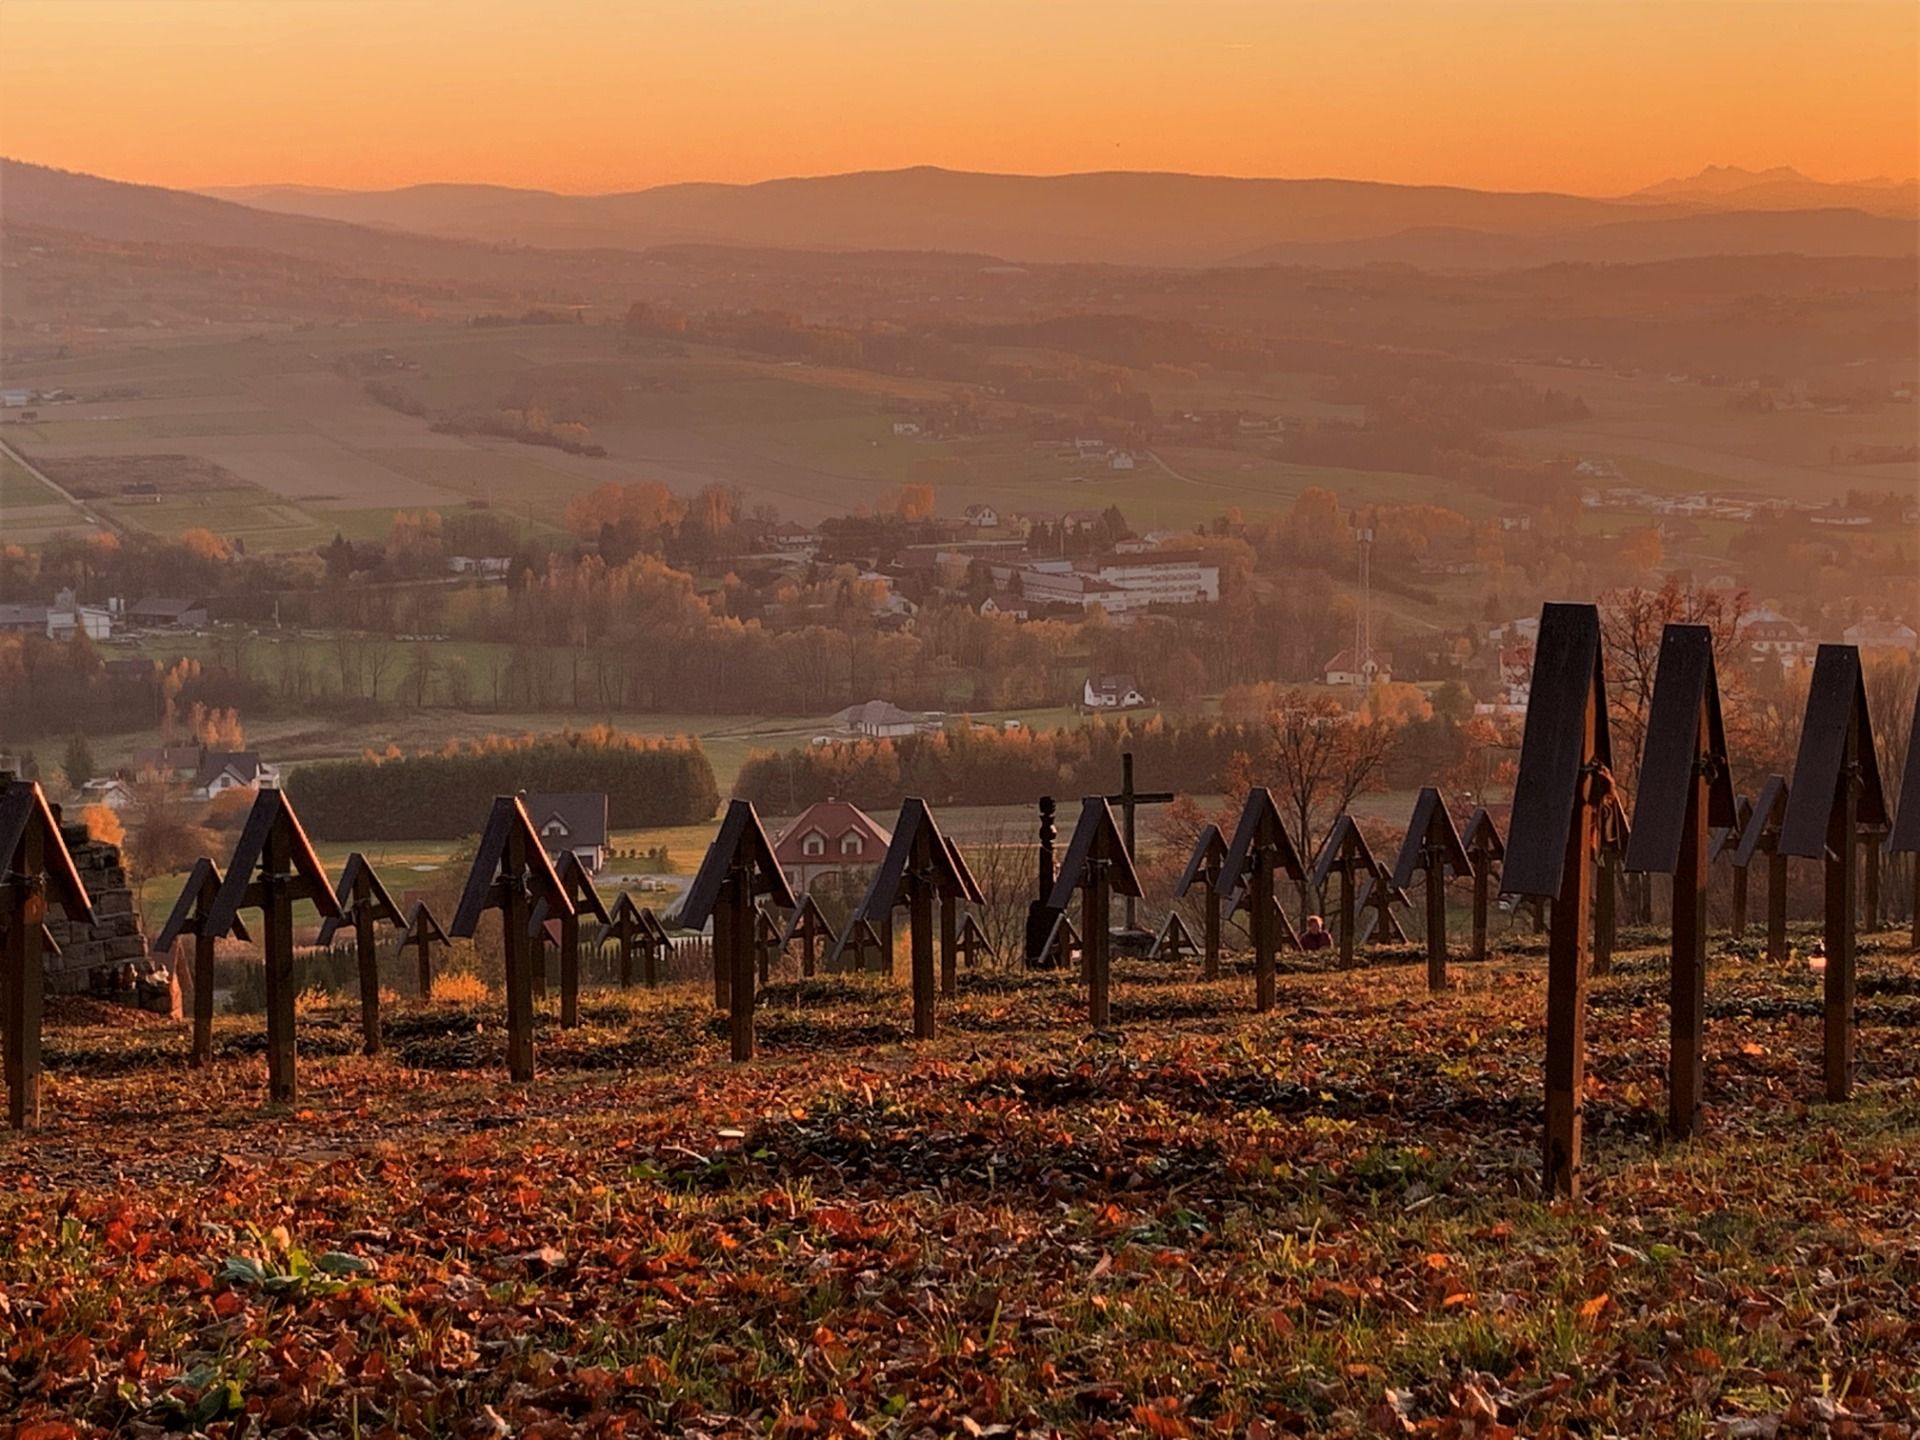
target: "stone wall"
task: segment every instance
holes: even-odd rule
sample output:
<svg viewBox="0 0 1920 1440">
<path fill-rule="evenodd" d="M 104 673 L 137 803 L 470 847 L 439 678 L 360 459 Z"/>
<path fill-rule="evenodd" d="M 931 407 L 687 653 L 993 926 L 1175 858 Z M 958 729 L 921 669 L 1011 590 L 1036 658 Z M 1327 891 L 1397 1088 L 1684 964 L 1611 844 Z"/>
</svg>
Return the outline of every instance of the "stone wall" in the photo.
<svg viewBox="0 0 1920 1440">
<path fill-rule="evenodd" d="M 91 839 L 82 824 L 62 823 L 62 834 L 94 907 L 95 922 L 91 927 L 68 920 L 58 905 L 49 906 L 47 926 L 61 954 L 47 954 L 44 963 L 48 994 L 84 994 L 177 1014 L 179 993 L 168 964 L 150 953 L 141 918 L 118 847 Z"/>
</svg>

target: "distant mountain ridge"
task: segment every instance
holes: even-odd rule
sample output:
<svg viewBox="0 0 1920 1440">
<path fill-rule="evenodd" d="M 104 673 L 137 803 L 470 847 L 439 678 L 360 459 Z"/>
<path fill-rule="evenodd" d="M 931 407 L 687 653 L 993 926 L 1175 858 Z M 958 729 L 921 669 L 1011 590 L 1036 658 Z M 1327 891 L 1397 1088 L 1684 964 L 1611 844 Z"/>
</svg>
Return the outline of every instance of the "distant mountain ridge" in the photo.
<svg viewBox="0 0 1920 1440">
<path fill-rule="evenodd" d="M 1163 173 L 1109 172 L 1045 177 L 979 174 L 926 167 L 733 185 L 696 182 L 616 195 L 570 196 L 491 185 L 433 184 L 377 193 L 283 186 L 229 188 L 205 194 L 126 184 L 9 160 L 0 162 L 0 220 L 132 240 L 252 247 L 346 264 L 372 257 L 388 268 L 428 275 L 454 251 L 462 271 L 495 269 L 523 247 L 554 251 L 629 251 L 686 243 L 768 249 L 838 251 L 938 251 L 1037 263 L 1102 263 L 1151 266 L 1400 264 L 1437 269 L 1490 269 L 1579 261 L 1671 260 L 1713 254 L 1914 255 L 1917 229 L 1910 218 L 1884 212 L 1912 187 L 1882 186 L 1879 207 L 1697 200 L 1645 194 L 1613 200 L 1543 192 L 1500 192 L 1342 180 L 1256 180 Z M 1756 188 L 1817 184 L 1774 172 L 1711 172 L 1705 182 L 1737 198 Z"/>
</svg>

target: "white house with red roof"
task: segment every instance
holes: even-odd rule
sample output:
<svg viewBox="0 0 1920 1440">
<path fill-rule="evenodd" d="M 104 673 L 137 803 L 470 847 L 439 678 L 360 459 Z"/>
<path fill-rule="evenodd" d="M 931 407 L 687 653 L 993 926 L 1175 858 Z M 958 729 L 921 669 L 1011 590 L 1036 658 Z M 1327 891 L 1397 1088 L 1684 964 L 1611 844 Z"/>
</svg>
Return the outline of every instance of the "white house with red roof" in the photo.
<svg viewBox="0 0 1920 1440">
<path fill-rule="evenodd" d="M 817 878 L 829 873 L 873 869 L 881 863 L 891 842 L 891 833 L 853 803 L 831 798 L 809 806 L 782 833 L 774 845 L 774 855 L 796 890 L 805 891 Z"/>
</svg>

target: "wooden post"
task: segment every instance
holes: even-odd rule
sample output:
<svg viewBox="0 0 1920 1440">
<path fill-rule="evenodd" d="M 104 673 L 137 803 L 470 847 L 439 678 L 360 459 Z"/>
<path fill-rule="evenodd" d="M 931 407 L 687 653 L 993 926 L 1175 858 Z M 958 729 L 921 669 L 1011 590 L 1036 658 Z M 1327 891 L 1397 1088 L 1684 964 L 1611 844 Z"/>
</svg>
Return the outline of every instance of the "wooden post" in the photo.
<svg viewBox="0 0 1920 1440">
<path fill-rule="evenodd" d="M 375 917 L 371 905 L 362 903 L 354 907 L 354 931 L 362 1016 L 363 1053 L 368 1056 L 377 1055 L 381 1048 L 381 1031 L 378 956 L 375 932 Z"/>
<path fill-rule="evenodd" d="M 941 966 L 940 989 L 943 997 L 952 998 L 957 995 L 958 937 L 958 898 L 949 892 L 940 897 L 940 962 Z"/>
<path fill-rule="evenodd" d="M 1274 934 L 1274 906 L 1276 902 L 1272 869 L 1266 864 L 1256 864 L 1250 873 L 1248 923 L 1255 961 L 1256 1012 L 1266 1014 L 1273 1009 L 1276 997 L 1276 942 Z"/>
<path fill-rule="evenodd" d="M 1082 945 L 1088 989 L 1090 1025 L 1096 1029 L 1106 1029 L 1110 1022 L 1110 897 L 1105 861 L 1096 858 L 1089 861 L 1089 876 L 1083 891 Z"/>
<path fill-rule="evenodd" d="M 1474 859 L 1473 880 L 1471 958 L 1483 962 L 1488 956 L 1488 941 L 1491 861 L 1487 856 L 1476 854 Z"/>
<path fill-rule="evenodd" d="M 729 976 L 730 1056 L 735 1063 L 742 1063 L 753 1059 L 755 1047 L 754 1023 L 755 1001 L 755 952 L 759 945 L 755 928 L 752 877 L 742 868 L 737 868 L 722 899 L 722 907 L 729 916 L 730 953 L 723 962 Z M 720 933 L 716 924 L 716 951 Z"/>
<path fill-rule="evenodd" d="M 712 920 L 712 938 L 710 958 L 714 991 L 714 1007 L 721 1012 L 732 1014 L 732 953 L 735 943 L 731 932 L 735 918 L 730 896 L 714 908 Z"/>
<path fill-rule="evenodd" d="M 1593 905 L 1593 943 L 1590 972 L 1595 977 L 1610 975 L 1612 958 L 1617 932 L 1618 881 L 1616 853 L 1603 842 L 1597 860 L 1597 875 Z"/>
<path fill-rule="evenodd" d="M 1586 1019 L 1588 1002 L 1585 942 L 1595 836 L 1595 807 L 1589 794 L 1582 794 L 1573 807 L 1561 886 L 1553 907 L 1549 944 L 1546 1089 L 1545 1186 L 1548 1193 L 1577 1197 L 1581 1180 Z M 1595 733 L 1594 696 L 1587 696 L 1583 753 L 1592 753 Z M 1583 774 L 1581 789 L 1589 792 L 1595 779 Z"/>
<path fill-rule="evenodd" d="M 1709 769 L 1707 761 L 1697 766 L 1687 796 L 1680 863 L 1674 874 L 1670 980 L 1669 1133 L 1673 1139 L 1688 1139 L 1700 1133 L 1704 1075 L 1704 1039 L 1707 918 Z"/>
<path fill-rule="evenodd" d="M 1206 980 L 1218 980 L 1220 972 L 1221 922 L 1218 866 L 1206 880 L 1203 903 L 1204 947 L 1203 975 Z"/>
<path fill-rule="evenodd" d="M 933 925 L 933 884 L 930 865 L 928 871 L 915 877 L 908 890 L 913 1029 L 914 1039 L 932 1039 L 935 1032 L 936 979 Z"/>
<path fill-rule="evenodd" d="M 560 1023 L 562 1028 L 573 1028 L 579 1025 L 579 953 L 580 946 L 579 918 L 577 913 L 560 916 L 560 968 L 561 1010 Z"/>
<path fill-rule="evenodd" d="M 1427 972 L 1429 990 L 1433 993 L 1443 992 L 1447 988 L 1446 879 L 1445 855 L 1438 846 L 1428 845 L 1425 849 L 1425 867 L 1426 903 L 1425 907 Z"/>
<path fill-rule="evenodd" d="M 1824 1088 L 1829 1101 L 1840 1102 L 1850 1099 L 1855 1059 L 1853 1016 L 1856 994 L 1856 962 L 1854 925 L 1856 877 L 1855 839 L 1859 804 L 1859 726 L 1855 718 L 1847 727 L 1840 793 L 1830 813 L 1825 866 Z"/>
<path fill-rule="evenodd" d="M 193 936 L 194 954 L 194 1013 L 190 1060 L 190 1068 L 202 1068 L 211 1064 L 212 1052 L 211 1036 L 214 1014 L 215 960 L 216 936 L 198 930 Z"/>
<path fill-rule="evenodd" d="M 11 855 L 4 857 L 12 873 L 6 877 L 11 893 L 6 934 L 5 1057 L 9 1126 L 16 1131 L 37 1128 L 41 1121 L 42 1027 L 43 984 L 42 929 L 46 908 L 44 835 L 40 826 L 27 824 Z M 9 789 L 31 782 L 14 781 Z"/>
<path fill-rule="evenodd" d="M 259 880 L 263 903 L 263 954 L 267 1032 L 268 1096 L 273 1103 L 292 1104 L 296 1097 L 296 1048 L 295 1021 L 296 977 L 294 971 L 292 902 L 292 874 L 285 869 L 287 859 L 273 840 L 269 839 Z"/>
<path fill-rule="evenodd" d="M 534 1077 L 534 1016 L 536 967 L 544 981 L 544 946 L 535 943 L 529 932 L 531 907 L 525 885 L 520 880 L 530 860 L 526 835 L 516 826 L 506 831 L 504 850 L 502 912 L 505 965 L 508 1070 L 511 1081 L 529 1084 Z"/>
</svg>

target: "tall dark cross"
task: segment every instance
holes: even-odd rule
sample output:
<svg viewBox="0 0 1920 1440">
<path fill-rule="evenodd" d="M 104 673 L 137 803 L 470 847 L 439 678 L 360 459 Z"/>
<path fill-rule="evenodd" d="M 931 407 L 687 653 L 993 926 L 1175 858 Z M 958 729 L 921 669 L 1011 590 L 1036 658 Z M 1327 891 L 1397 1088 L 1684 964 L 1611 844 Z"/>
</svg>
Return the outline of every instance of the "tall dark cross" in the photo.
<svg viewBox="0 0 1920 1440">
<path fill-rule="evenodd" d="M 1850 1098 L 1854 1065 L 1854 1035 L 1857 848 L 1861 826 L 1883 827 L 1888 821 L 1858 651 L 1854 646 L 1820 645 L 1816 658 L 1779 848 L 1789 855 L 1825 860 L 1824 1072 L 1827 1099 L 1837 1102 Z"/>
<path fill-rule="evenodd" d="M 951 863 L 960 883 L 959 892 L 950 888 L 942 890 L 940 923 L 941 941 L 941 994 L 948 998 L 956 997 L 959 950 L 959 923 L 961 902 L 971 905 L 985 905 L 984 892 L 952 836 L 943 836 Z"/>
<path fill-rule="evenodd" d="M 554 870 L 560 885 L 571 901 L 571 912 L 558 914 L 558 942 L 561 994 L 561 1028 L 576 1028 L 579 1023 L 579 990 L 580 916 L 591 914 L 604 926 L 611 918 L 593 883 L 591 875 L 576 851 L 569 849 L 563 852 Z M 530 925 L 535 932 L 541 930 L 549 918 L 549 908 L 537 901 L 530 917 Z"/>
<path fill-rule="evenodd" d="M 348 920 L 353 924 L 363 1023 L 363 1054 L 378 1055 L 381 1044 L 378 954 L 374 927 L 381 921 L 399 927 L 405 923 L 400 910 L 365 856 L 356 850 L 348 855 L 334 892 L 342 914 L 323 921 L 317 938 L 320 946 L 330 946 L 339 927 Z"/>
<path fill-rule="evenodd" d="M 500 910 L 506 987 L 508 1067 L 512 1081 L 531 1082 L 534 1074 L 534 969 L 544 965 L 543 947 L 530 935 L 533 905 L 544 902 L 549 918 L 571 913 L 573 906 L 518 795 L 496 796 L 451 928 L 454 938 L 472 939 L 485 910 Z"/>
<path fill-rule="evenodd" d="M 1340 952 L 1342 963 L 1349 964 L 1353 961 L 1358 931 L 1357 913 L 1360 887 L 1364 878 L 1384 879 L 1385 872 L 1352 817 L 1342 814 L 1336 821 L 1325 841 L 1312 871 L 1311 882 L 1316 891 L 1322 889 L 1335 872 L 1340 876 Z"/>
<path fill-rule="evenodd" d="M 1491 871 L 1504 859 L 1505 847 L 1497 826 L 1485 808 L 1479 806 L 1470 817 L 1462 840 L 1470 860 L 1473 886 L 1470 959 L 1484 961 L 1488 954 Z"/>
<path fill-rule="evenodd" d="M 1059 914 L 1049 906 L 1055 881 L 1056 806 L 1054 796 L 1041 796 L 1038 803 L 1038 826 L 1037 871 L 1035 897 L 1029 906 L 1025 924 L 1024 943 L 1024 960 L 1029 967 L 1050 964 L 1049 945 Z"/>
<path fill-rule="evenodd" d="M 1914 708 L 1913 726 L 1909 740 L 1899 798 L 1899 811 L 1887 845 L 1891 853 L 1913 856 L 1912 895 L 1912 948 L 1920 951 L 1920 698 Z"/>
<path fill-rule="evenodd" d="M 798 896 L 799 904 L 789 919 L 781 938 L 782 951 L 797 940 L 801 947 L 801 973 L 804 979 L 815 976 L 820 941 L 833 939 L 831 927 L 817 901 L 809 893 Z"/>
<path fill-rule="evenodd" d="M 1612 768 L 1598 609 L 1587 604 L 1548 604 L 1542 608 L 1502 880 L 1503 893 L 1553 899 L 1549 941 L 1545 1085 L 1544 1188 L 1549 1194 L 1576 1195 L 1580 1184 L 1587 1001 L 1587 920 L 1599 816 L 1612 794 Z"/>
<path fill-rule="evenodd" d="M 193 936 L 195 953 L 192 977 L 194 1007 L 190 1067 L 198 1068 L 211 1064 L 211 1037 L 214 1008 L 214 961 L 216 941 L 221 938 L 205 924 L 222 882 L 219 870 L 211 860 L 202 856 L 195 863 L 165 925 L 153 943 L 154 954 L 169 954 L 183 935 Z M 236 913 L 229 935 L 245 943 L 252 939 Z"/>
<path fill-rule="evenodd" d="M 1428 984 L 1431 992 L 1443 991 L 1447 984 L 1446 884 L 1449 877 L 1471 876 L 1474 868 L 1438 789 L 1427 786 L 1420 791 L 1392 876 L 1394 885 L 1404 889 L 1417 873 L 1424 877 Z"/>
<path fill-rule="evenodd" d="M 746 800 L 734 799 L 680 906 L 681 924 L 700 929 L 712 918 L 715 971 L 727 974 L 731 1058 L 738 1063 L 754 1058 L 754 1011 L 756 996 L 756 898 L 764 895 L 783 910 L 795 909 L 796 901 L 754 807 Z"/>
<path fill-rule="evenodd" d="M 1105 797 L 1084 797 L 1082 811 L 1061 866 L 1050 903 L 1063 917 L 1076 889 L 1081 892 L 1083 904 L 1082 935 L 1082 968 L 1088 988 L 1090 1024 L 1097 1029 L 1107 1028 L 1110 1012 L 1111 895 L 1115 892 L 1136 899 L 1142 890 L 1130 853 Z"/>
<path fill-rule="evenodd" d="M 448 946 L 450 942 L 444 930 L 424 900 L 416 900 L 408 911 L 396 950 L 396 955 L 404 955 L 410 946 L 415 952 L 418 986 L 422 1000 L 432 999 L 433 982 L 432 949 L 433 945 Z"/>
<path fill-rule="evenodd" d="M 1186 897 L 1197 883 L 1204 887 L 1203 929 L 1203 977 L 1212 980 L 1219 977 L 1222 885 L 1222 869 L 1229 847 L 1217 826 L 1209 822 L 1199 833 L 1184 871 L 1174 890 L 1177 897 Z"/>
<path fill-rule="evenodd" d="M 1734 862 L 1742 871 L 1748 868 L 1757 854 L 1765 854 L 1768 864 L 1767 926 L 1769 962 L 1784 965 L 1789 957 L 1786 935 L 1787 855 L 1780 847 L 1779 841 L 1790 791 L 1784 776 L 1772 775 L 1764 783 L 1738 841 Z"/>
<path fill-rule="evenodd" d="M 856 915 L 873 923 L 903 904 L 909 912 L 913 1030 L 915 1039 L 932 1039 L 935 1032 L 935 996 L 936 990 L 934 908 L 935 900 L 969 898 L 968 883 L 956 866 L 955 857 L 927 804 L 918 797 L 908 797 L 903 803 L 888 849 Z M 952 962 L 952 922 L 949 917 L 947 953 L 949 968 Z"/>
<path fill-rule="evenodd" d="M 1743 938 L 1747 920 L 1749 880 L 1748 869 L 1738 858 L 1739 843 L 1752 819 L 1753 804 L 1746 796 L 1736 799 L 1734 823 L 1730 826 L 1716 827 L 1710 840 L 1708 861 L 1710 867 L 1723 861 L 1727 863 L 1731 876 L 1730 919 L 1730 934 L 1736 940 Z"/>
<path fill-rule="evenodd" d="M 276 1103 L 291 1103 L 295 1097 L 295 1073 L 293 904 L 302 898 L 311 901 L 325 921 L 343 913 L 328 878 L 283 790 L 259 791 L 205 923 L 215 935 L 230 932 L 242 907 L 262 910 L 262 938 L 266 1004 L 269 1099 Z"/>
<path fill-rule="evenodd" d="M 1630 873 L 1670 875 L 1673 883 L 1670 982 L 1669 1134 L 1677 1140 L 1699 1134 L 1704 1080 L 1708 877 L 1711 830 L 1734 825 L 1736 813 L 1710 629 L 1704 626 L 1668 624 L 1663 632 L 1634 809 L 1635 823 L 1624 859 Z"/>
<path fill-rule="evenodd" d="M 1610 974 L 1618 932 L 1619 874 L 1623 858 L 1631 841 L 1631 826 L 1617 790 L 1606 797 L 1597 821 L 1595 894 L 1593 900 L 1593 932 L 1589 974 L 1598 977 Z"/>
<path fill-rule="evenodd" d="M 1272 1010 L 1276 996 L 1275 952 L 1284 918 L 1275 890 L 1275 871 L 1281 871 L 1297 883 L 1305 883 L 1307 872 L 1268 787 L 1254 787 L 1248 794 L 1221 872 L 1221 884 L 1242 891 L 1255 961 L 1256 1010 L 1265 1013 Z"/>
<path fill-rule="evenodd" d="M 38 1127 L 40 1119 L 43 951 L 51 942 L 45 928 L 48 901 L 59 904 L 70 922 L 92 924 L 92 903 L 64 842 L 58 819 L 36 781 L 14 779 L 0 793 L 0 862 L 6 869 L 0 880 L 0 925 L 5 928 L 4 973 L 5 1074 L 8 1092 L 8 1124 L 17 1131 Z"/>
<path fill-rule="evenodd" d="M 1137 846 L 1136 813 L 1139 806 L 1171 803 L 1176 798 L 1172 792 L 1144 792 L 1136 789 L 1133 752 L 1122 752 L 1122 784 L 1119 792 L 1105 797 L 1109 804 L 1118 808 L 1122 834 L 1130 862 L 1137 864 L 1138 853 Z M 1123 898 L 1124 926 L 1129 931 L 1136 929 L 1136 896 L 1126 894 Z"/>
</svg>

